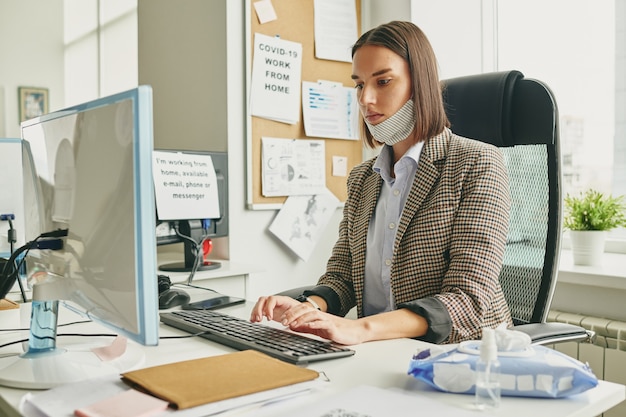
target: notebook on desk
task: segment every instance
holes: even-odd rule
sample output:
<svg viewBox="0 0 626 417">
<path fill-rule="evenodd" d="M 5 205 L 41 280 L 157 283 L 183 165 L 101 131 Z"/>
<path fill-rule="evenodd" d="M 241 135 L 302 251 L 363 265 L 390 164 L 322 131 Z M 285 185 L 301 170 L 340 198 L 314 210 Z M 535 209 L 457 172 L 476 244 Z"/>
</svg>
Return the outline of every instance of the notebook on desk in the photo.
<svg viewBox="0 0 626 417">
<path fill-rule="evenodd" d="M 124 381 L 172 404 L 178 409 L 184 409 L 218 401 L 282 387 L 316 379 L 320 375 L 316 371 L 289 364 L 256 351 L 243 351 L 168 364 L 127 372 L 122 375 Z"/>
</svg>

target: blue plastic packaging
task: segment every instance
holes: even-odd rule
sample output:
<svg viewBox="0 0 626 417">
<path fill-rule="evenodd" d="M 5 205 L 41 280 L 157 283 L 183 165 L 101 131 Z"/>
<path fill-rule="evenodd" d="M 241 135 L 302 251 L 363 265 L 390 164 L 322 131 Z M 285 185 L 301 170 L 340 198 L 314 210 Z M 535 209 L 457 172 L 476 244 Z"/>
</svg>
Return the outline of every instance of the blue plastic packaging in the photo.
<svg viewBox="0 0 626 417">
<path fill-rule="evenodd" d="M 500 363 L 500 388 L 502 396 L 557 398 L 565 397 L 584 392 L 598 385 L 598 380 L 588 365 L 555 350 L 542 346 L 530 346 L 520 351 L 498 352 L 498 359 Z M 410 361 L 409 374 L 440 391 L 458 393 L 475 394 L 476 367 L 479 357 L 480 341 L 462 342 L 457 348 L 448 349 L 437 347 L 417 352 Z"/>
</svg>

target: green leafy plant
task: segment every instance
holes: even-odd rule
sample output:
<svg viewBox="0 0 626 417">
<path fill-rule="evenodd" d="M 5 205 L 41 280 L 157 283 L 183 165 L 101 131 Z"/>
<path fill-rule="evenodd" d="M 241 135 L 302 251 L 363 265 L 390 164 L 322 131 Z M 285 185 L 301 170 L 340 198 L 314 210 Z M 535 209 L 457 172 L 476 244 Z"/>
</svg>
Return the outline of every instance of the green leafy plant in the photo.
<svg viewBox="0 0 626 417">
<path fill-rule="evenodd" d="M 619 227 L 626 227 L 626 204 L 623 200 L 624 196 L 614 197 L 610 195 L 605 195 L 593 189 L 590 189 L 575 196 L 568 195 L 564 198 L 566 213 L 563 223 L 564 228 L 575 231 L 591 230 L 602 231 L 610 230 Z"/>
</svg>

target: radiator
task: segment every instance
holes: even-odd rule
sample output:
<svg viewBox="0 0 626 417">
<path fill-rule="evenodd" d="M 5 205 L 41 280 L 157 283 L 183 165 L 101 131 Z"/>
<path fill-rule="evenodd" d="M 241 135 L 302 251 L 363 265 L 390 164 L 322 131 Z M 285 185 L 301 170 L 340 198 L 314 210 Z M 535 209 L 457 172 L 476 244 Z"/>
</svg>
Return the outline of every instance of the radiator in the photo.
<svg viewBox="0 0 626 417">
<path fill-rule="evenodd" d="M 551 346 L 555 349 L 588 364 L 599 379 L 622 384 L 626 384 L 626 322 L 562 312 L 552 310 L 548 316 L 548 321 L 562 322 L 579 325 L 596 333 L 596 339 L 594 343 L 576 343 L 572 342 L 555 344 Z M 626 417 L 626 401 L 603 413 L 603 417 Z"/>
</svg>

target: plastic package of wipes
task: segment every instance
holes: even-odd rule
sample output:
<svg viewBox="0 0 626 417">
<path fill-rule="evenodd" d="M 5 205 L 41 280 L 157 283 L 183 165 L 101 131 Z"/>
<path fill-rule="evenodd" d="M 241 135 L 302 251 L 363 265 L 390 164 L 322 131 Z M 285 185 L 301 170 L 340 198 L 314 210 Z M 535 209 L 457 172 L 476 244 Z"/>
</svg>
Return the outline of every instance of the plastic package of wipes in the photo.
<svg viewBox="0 0 626 417">
<path fill-rule="evenodd" d="M 542 346 L 531 346 L 529 336 L 519 331 L 497 328 L 496 335 L 498 350 L 498 359 L 500 363 L 500 377 L 501 395 L 509 396 L 559 398 L 581 393 L 596 386 L 599 382 L 588 365 L 555 350 Z M 455 347 L 443 346 L 436 346 L 417 352 L 411 360 L 408 373 L 418 379 L 441 391 L 455 393 L 474 394 L 476 363 L 479 357 L 480 341 L 465 341 Z"/>
</svg>

